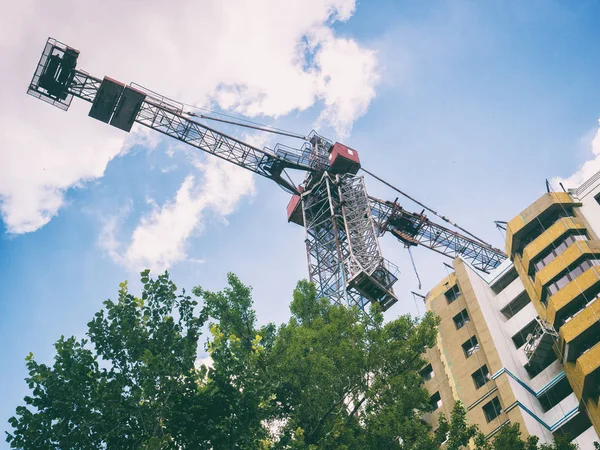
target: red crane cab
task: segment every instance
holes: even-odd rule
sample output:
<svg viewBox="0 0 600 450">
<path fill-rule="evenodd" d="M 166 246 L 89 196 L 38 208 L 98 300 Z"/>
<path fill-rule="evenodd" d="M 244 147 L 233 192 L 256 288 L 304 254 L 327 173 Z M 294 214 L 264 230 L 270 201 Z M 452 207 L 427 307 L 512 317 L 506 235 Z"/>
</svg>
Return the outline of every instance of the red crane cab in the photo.
<svg viewBox="0 0 600 450">
<path fill-rule="evenodd" d="M 333 174 L 356 174 L 360 168 L 360 162 L 358 152 L 340 143 L 335 143 L 330 149 L 328 157 L 329 168 L 329 172 Z M 304 227 L 301 200 L 300 195 L 294 194 L 290 200 L 287 207 L 287 214 L 288 222 L 292 222 Z M 299 186 L 298 189 L 301 194 L 303 187 Z"/>
<path fill-rule="evenodd" d="M 302 208 L 300 195 L 294 194 L 290 200 L 287 207 L 287 212 L 288 222 L 292 222 L 302 226 L 304 225 L 303 218 Z M 298 186 L 298 190 L 301 194 L 304 188 L 301 186 Z"/>
<path fill-rule="evenodd" d="M 336 174 L 343 174 L 345 173 L 356 174 L 361 167 L 358 152 L 340 143 L 335 143 L 331 148 L 328 158 L 329 160 L 330 172 Z"/>
</svg>

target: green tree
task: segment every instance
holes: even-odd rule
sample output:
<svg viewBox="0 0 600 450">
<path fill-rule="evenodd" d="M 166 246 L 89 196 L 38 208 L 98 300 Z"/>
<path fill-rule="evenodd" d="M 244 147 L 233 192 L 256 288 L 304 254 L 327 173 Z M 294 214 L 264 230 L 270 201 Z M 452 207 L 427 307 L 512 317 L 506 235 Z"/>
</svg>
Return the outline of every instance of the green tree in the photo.
<svg viewBox="0 0 600 450">
<path fill-rule="evenodd" d="M 228 278 L 229 286 L 220 292 L 210 292 L 196 286 L 193 291 L 204 303 L 204 313 L 210 320 L 210 337 L 207 343 L 207 349 L 213 362 L 200 386 L 202 402 L 198 407 L 192 425 L 206 428 L 209 439 L 204 448 L 225 449 L 243 449 L 254 450 L 262 447 L 268 442 L 269 434 L 266 424 L 274 414 L 274 401 L 273 388 L 268 376 L 266 361 L 273 344 L 276 328 L 271 324 L 259 328 L 256 324 L 256 316 L 252 306 L 251 292 L 250 288 L 242 284 L 235 275 L 229 274 Z"/>
<path fill-rule="evenodd" d="M 381 312 L 374 308 L 371 318 L 354 308 L 339 307 L 317 297 L 313 285 L 304 281 L 298 283 L 290 308 L 292 318 L 278 328 L 272 324 L 258 326 L 250 289 L 230 273 L 227 287 L 217 293 L 194 287 L 195 299 L 177 290 L 167 273 L 152 280 L 147 270 L 140 275 L 143 286 L 140 298 L 129 293 L 126 282 L 121 284 L 117 301 L 108 300 L 89 324 L 85 340 L 61 337 L 55 344 L 56 353 L 53 365 L 40 364 L 29 354 L 27 382 L 32 392 L 9 421 L 12 429 L 6 437 L 12 448 L 49 450 L 60 449 L 264 449 L 368 449 L 432 450 L 442 448 L 460 450 L 474 437 L 481 450 L 572 450 L 571 443 L 557 441 L 553 446 L 539 446 L 535 437 L 523 441 L 518 426 L 505 427 L 488 443 L 466 419 L 466 410 L 458 403 L 448 420 L 442 416 L 435 434 L 420 418 L 432 409 L 418 373 L 424 364 L 421 354 L 435 343 L 437 320 L 429 313 L 419 320 L 406 316 L 384 323 Z M 209 331 L 204 346 L 211 358 L 210 365 L 197 364 L 201 331 L 206 326 Z"/>
<path fill-rule="evenodd" d="M 175 286 L 165 274 L 152 281 L 147 271 L 142 273 L 143 291 L 140 299 L 128 292 L 127 283 L 121 283 L 117 302 L 107 300 L 104 307 L 88 325 L 87 339 L 79 340 L 61 337 L 55 345 L 56 354 L 53 366 L 37 363 L 31 354 L 26 358 L 29 375 L 26 380 L 33 394 L 24 398 L 25 406 L 19 406 L 9 422 L 14 430 L 6 436 L 12 448 L 44 450 L 49 449 L 96 449 L 100 448 L 141 449 L 169 448 L 183 434 L 189 431 L 186 408 L 197 389 L 198 372 L 194 366 L 203 319 L 193 313 L 196 302 L 184 293 L 177 295 Z"/>
<path fill-rule="evenodd" d="M 428 428 L 420 419 L 423 413 L 431 410 L 428 393 L 421 387 L 422 380 L 418 372 L 424 365 L 421 354 L 435 343 L 437 320 L 429 314 L 419 321 L 407 315 L 384 324 L 382 313 L 375 310 L 371 319 L 357 309 L 334 305 L 324 299 L 317 298 L 314 286 L 306 281 L 298 283 L 291 306 L 292 318 L 279 329 L 267 364 L 279 409 L 279 418 L 283 423 L 276 448 L 287 448 L 294 443 L 304 448 L 363 449 L 398 448 L 400 442 L 405 449 L 419 448 L 428 437 Z"/>
<path fill-rule="evenodd" d="M 466 447 L 471 439 L 478 435 L 478 428 L 467 423 L 466 411 L 461 402 L 455 402 L 451 415 L 450 421 L 441 413 L 439 417 L 439 424 L 434 435 L 435 442 L 439 448 L 444 443 L 446 450 L 459 450 Z"/>
<path fill-rule="evenodd" d="M 539 444 L 539 438 L 535 436 L 530 436 L 523 440 L 521 431 L 518 423 L 514 423 L 506 426 L 501 429 L 493 439 L 486 441 L 485 436 L 479 433 L 475 440 L 477 450 L 577 450 L 578 447 L 570 442 L 569 438 L 562 436 L 556 436 L 555 441 L 551 444 Z"/>
</svg>

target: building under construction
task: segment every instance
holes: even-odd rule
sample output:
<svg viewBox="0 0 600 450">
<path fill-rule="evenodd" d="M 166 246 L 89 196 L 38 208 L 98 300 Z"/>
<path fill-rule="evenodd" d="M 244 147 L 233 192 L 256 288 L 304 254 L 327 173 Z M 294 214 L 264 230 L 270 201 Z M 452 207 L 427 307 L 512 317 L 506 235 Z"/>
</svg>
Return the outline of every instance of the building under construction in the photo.
<svg viewBox="0 0 600 450">
<path fill-rule="evenodd" d="M 429 363 L 422 372 L 435 412 L 426 418 L 435 428 L 440 411 L 449 417 L 455 399 L 464 402 L 469 422 L 476 424 L 490 438 L 508 423 L 519 423 L 524 435 L 537 435 L 542 442 L 551 442 L 556 434 L 568 434 L 583 450 L 592 449 L 600 433 L 600 300 L 600 184 L 600 172 L 579 187 L 565 192 L 548 192 L 506 224 L 506 251 L 510 258 L 487 275 L 475 270 L 460 257 L 453 261 L 453 270 L 425 296 L 426 307 L 441 318 L 437 345 L 426 354 Z"/>
</svg>

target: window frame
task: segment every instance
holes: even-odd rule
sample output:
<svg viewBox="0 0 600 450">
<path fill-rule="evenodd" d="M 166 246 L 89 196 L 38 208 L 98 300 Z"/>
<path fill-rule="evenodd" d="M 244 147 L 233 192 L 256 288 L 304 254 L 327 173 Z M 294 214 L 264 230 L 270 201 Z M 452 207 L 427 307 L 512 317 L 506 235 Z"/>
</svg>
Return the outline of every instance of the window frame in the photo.
<svg viewBox="0 0 600 450">
<path fill-rule="evenodd" d="M 585 241 L 589 240 L 587 234 L 583 233 L 568 233 L 567 235 L 552 244 L 552 246 L 549 250 L 538 257 L 532 265 L 534 275 L 559 256 L 572 245 L 578 241 Z"/>
<path fill-rule="evenodd" d="M 486 404 L 482 406 L 483 414 L 488 424 L 497 418 L 504 412 L 500 400 L 498 396 L 496 396 Z M 496 414 L 492 417 L 491 416 L 492 414 Z M 491 411 L 489 410 L 491 407 Z"/>
<path fill-rule="evenodd" d="M 572 281 L 594 266 L 600 266 L 600 259 L 591 257 L 585 257 L 577 262 L 571 265 L 571 268 L 569 268 L 556 278 L 553 282 L 548 284 L 545 288 L 545 296 L 542 300 L 543 305 L 547 305 L 548 298 L 554 295 Z M 589 256 L 596 256 L 594 255 L 586 255 Z"/>
<path fill-rule="evenodd" d="M 457 330 L 459 330 L 465 326 L 465 325 L 471 321 L 466 307 L 457 314 L 452 318 L 455 326 Z M 459 318 L 459 320 L 456 319 Z"/>
<path fill-rule="evenodd" d="M 458 284 L 454 284 L 446 291 L 444 293 L 447 303 L 448 304 L 450 304 L 457 300 L 460 296 L 462 294 Z M 451 293 L 452 297 L 448 294 Z"/>
<path fill-rule="evenodd" d="M 475 385 L 476 389 L 477 390 L 485 386 L 491 379 L 491 375 L 488 368 L 486 364 L 482 365 L 484 366 L 479 367 L 476 371 L 471 374 L 471 376 Z M 484 382 L 480 384 L 479 385 L 477 377 L 481 375 L 481 381 L 483 381 Z"/>
<path fill-rule="evenodd" d="M 428 363 L 424 368 L 419 371 L 419 373 L 423 380 L 423 382 L 427 382 L 435 377 L 435 373 L 433 367 L 431 363 Z M 431 370 L 426 370 L 429 369 Z"/>
<path fill-rule="evenodd" d="M 462 344 L 462 348 L 465 355 L 466 360 L 467 359 L 475 353 L 480 350 L 480 345 L 476 335 L 473 335 L 466 341 Z M 467 350 L 465 346 L 467 344 L 472 344 L 472 346 Z M 474 345 L 473 343 L 474 340 Z"/>
<path fill-rule="evenodd" d="M 431 406 L 435 408 L 433 411 L 436 411 L 442 407 L 443 403 L 440 392 L 438 391 L 436 392 L 430 396 L 429 402 Z M 434 397 L 438 396 L 437 400 L 434 400 Z"/>
</svg>

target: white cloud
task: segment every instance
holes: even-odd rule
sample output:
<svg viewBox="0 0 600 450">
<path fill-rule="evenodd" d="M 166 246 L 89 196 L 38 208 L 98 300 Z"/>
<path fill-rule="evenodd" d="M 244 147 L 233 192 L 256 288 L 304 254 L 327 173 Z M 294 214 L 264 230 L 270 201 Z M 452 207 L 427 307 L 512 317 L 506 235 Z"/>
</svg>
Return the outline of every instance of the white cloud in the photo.
<svg viewBox="0 0 600 450">
<path fill-rule="evenodd" d="M 599 126 L 589 145 L 593 158 L 587 161 L 573 174 L 567 178 L 556 177 L 551 180 L 551 185 L 557 185 L 562 182 L 565 188 L 576 188 L 579 186 L 593 175 L 600 171 L 600 119 L 599 121 Z"/>
<path fill-rule="evenodd" d="M 100 234 L 98 238 L 98 244 L 115 262 L 123 264 L 124 260 L 120 253 L 122 245 L 117 238 L 118 231 L 122 223 L 133 210 L 133 203 L 130 199 L 123 206 L 118 209 L 117 213 L 111 216 L 105 217 L 102 220 L 103 223 Z M 152 199 L 147 198 L 148 205 L 149 204 L 155 205 Z"/>
<path fill-rule="evenodd" d="M 327 31 L 328 38 L 324 40 L 321 50 L 316 57 L 317 64 L 321 67 L 320 94 L 324 100 L 325 106 L 319 117 L 319 121 L 331 124 L 342 137 L 349 132 L 355 119 L 365 113 L 371 100 L 375 95 L 375 87 L 380 78 L 377 68 L 377 60 L 375 52 L 367 52 L 352 40 L 335 38 L 330 30 Z M 346 70 L 350 60 L 357 60 L 362 62 L 351 70 Z M 344 78 L 337 75 L 346 72 Z"/>
<path fill-rule="evenodd" d="M 177 169 L 177 165 L 175 164 L 171 164 L 173 165 L 166 166 L 162 168 L 161 169 L 161 173 L 168 173 L 172 171 Z"/>
<path fill-rule="evenodd" d="M 213 361 L 209 354 L 207 357 L 197 359 L 194 364 L 195 368 L 199 370 L 203 364 L 205 366 L 208 368 L 213 368 Z"/>
<path fill-rule="evenodd" d="M 374 86 L 378 80 L 376 54 L 352 40 L 338 38 L 331 29 L 332 22 L 348 20 L 354 12 L 356 0 L 314 0 L 292 1 L 268 0 L 190 0 L 131 2 L 108 0 L 101 3 L 59 1 L 25 0 L 8 4 L 0 18 L 0 45 L 4 63 L 3 80 L 0 86 L 0 119 L 3 125 L 0 135 L 0 211 L 9 233 L 32 232 L 47 223 L 64 204 L 67 190 L 103 176 L 108 163 L 124 152 L 126 134 L 87 117 L 88 105 L 76 99 L 68 115 L 23 94 L 46 39 L 50 35 L 81 50 L 79 67 L 98 76 L 108 75 L 126 82 L 133 80 L 169 96 L 202 105 L 213 102 L 247 115 L 280 116 L 296 110 L 304 110 L 322 100 L 324 107 L 319 120 L 335 127 L 339 133 L 347 133 L 355 119 L 363 113 L 374 95 Z M 157 136 L 143 134 L 143 144 Z"/>
<path fill-rule="evenodd" d="M 254 185 L 252 173 L 219 159 L 211 158 L 205 163 L 196 163 L 202 174 L 199 179 L 192 175 L 186 177 L 173 199 L 159 207 L 153 202 L 149 203 L 154 206 L 151 212 L 143 218 L 133 232 L 131 241 L 126 248 L 122 250 L 123 245 L 115 238 L 118 226 L 118 217 L 111 218 L 105 223 L 100 238 L 100 244 L 114 260 L 132 270 L 138 271 L 148 268 L 156 272 L 160 272 L 183 260 L 188 260 L 186 250 L 188 237 L 203 230 L 205 215 L 210 212 L 226 223 L 226 216 L 231 214 L 241 199 L 254 193 Z M 191 258 L 191 262 L 202 263 L 200 259 Z"/>
</svg>

